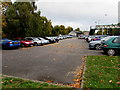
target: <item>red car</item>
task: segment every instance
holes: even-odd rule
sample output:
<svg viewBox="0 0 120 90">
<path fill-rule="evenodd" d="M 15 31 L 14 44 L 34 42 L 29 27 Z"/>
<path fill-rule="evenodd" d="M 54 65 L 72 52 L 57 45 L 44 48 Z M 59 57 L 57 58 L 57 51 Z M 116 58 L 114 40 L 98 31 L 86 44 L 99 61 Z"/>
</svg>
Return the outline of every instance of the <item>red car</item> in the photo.
<svg viewBox="0 0 120 90">
<path fill-rule="evenodd" d="M 35 42 L 31 41 L 21 38 L 15 38 L 15 40 L 19 40 L 21 44 L 21 47 L 33 46 L 35 44 L 33 43 Z"/>
</svg>

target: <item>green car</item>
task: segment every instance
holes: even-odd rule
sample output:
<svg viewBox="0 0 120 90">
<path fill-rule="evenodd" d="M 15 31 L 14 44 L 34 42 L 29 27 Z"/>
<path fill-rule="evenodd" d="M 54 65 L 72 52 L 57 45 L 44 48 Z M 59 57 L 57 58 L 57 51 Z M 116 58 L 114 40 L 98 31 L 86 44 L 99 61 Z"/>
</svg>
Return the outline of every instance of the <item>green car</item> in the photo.
<svg viewBox="0 0 120 90">
<path fill-rule="evenodd" d="M 103 43 L 103 48 L 102 46 L 104 53 L 105 53 L 111 56 L 113 56 L 120 53 L 120 36 L 113 36 L 113 37 Z"/>
</svg>

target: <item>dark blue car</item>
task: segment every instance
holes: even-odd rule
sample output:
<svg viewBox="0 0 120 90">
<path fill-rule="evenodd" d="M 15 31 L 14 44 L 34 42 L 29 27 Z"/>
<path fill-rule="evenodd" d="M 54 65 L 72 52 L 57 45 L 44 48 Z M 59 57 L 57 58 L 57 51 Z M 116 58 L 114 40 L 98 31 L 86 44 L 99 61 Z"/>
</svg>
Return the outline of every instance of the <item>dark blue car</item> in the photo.
<svg viewBox="0 0 120 90">
<path fill-rule="evenodd" d="M 13 48 L 17 48 L 20 47 L 20 41 L 16 41 L 10 40 L 6 38 L 2 39 L 0 41 L 0 47 L 1 45 L 3 49 Z"/>
</svg>

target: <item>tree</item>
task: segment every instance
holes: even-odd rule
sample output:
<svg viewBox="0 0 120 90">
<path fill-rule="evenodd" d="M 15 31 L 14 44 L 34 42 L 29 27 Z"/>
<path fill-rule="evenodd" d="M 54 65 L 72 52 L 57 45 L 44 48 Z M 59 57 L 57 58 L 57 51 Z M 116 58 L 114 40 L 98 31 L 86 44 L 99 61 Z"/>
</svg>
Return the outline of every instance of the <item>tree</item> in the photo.
<svg viewBox="0 0 120 90">
<path fill-rule="evenodd" d="M 77 32 L 84 33 L 79 29 L 81 28 L 77 28 L 73 31 L 79 31 Z"/>
<path fill-rule="evenodd" d="M 60 25 L 59 27 L 60 29 L 59 34 L 60 34 L 64 35 L 65 33 L 65 26 L 64 25 Z"/>
<path fill-rule="evenodd" d="M 63 35 L 67 34 L 71 31 L 74 29 L 71 27 L 67 27 L 66 29 L 64 25 L 57 25 L 53 27 L 52 24 L 51 20 L 48 20 L 47 17 L 41 16 L 40 17 L 41 13 L 40 11 L 36 12 L 34 11 L 38 8 L 35 6 L 35 2 L 16 2 L 14 3 L 6 9 L 5 13 L 6 27 L 3 28 L 3 32 L 6 36 L 6 37 L 10 38 L 21 37 L 25 37 L 34 36 L 32 37 L 47 36 L 56 35 L 63 34 Z M 16 0 L 18 1 L 20 0 Z"/>
<path fill-rule="evenodd" d="M 80 31 L 80 28 L 77 28 L 73 31 Z"/>
<path fill-rule="evenodd" d="M 12 37 L 10 38 L 19 37 L 23 37 L 28 36 L 32 34 L 33 24 L 32 26 L 33 19 L 31 19 L 35 16 L 33 14 L 34 10 L 34 6 L 33 8 L 30 2 L 15 2 L 14 4 L 9 7 L 6 11 L 7 26 L 4 30 L 3 28 L 3 32 L 7 34 L 7 37 Z"/>
<path fill-rule="evenodd" d="M 120 26 L 120 23 L 118 23 L 118 26 Z"/>
<path fill-rule="evenodd" d="M 3 2 L 0 1 L 0 11 L 1 9 L 0 16 L 1 16 L 0 19 L 3 19 L 1 21 L 3 22 L 0 22 L 0 27 L 2 27 L 2 29 L 6 27 L 7 23 L 6 18 L 6 13 L 5 15 L 7 8 L 10 8 L 8 7 L 12 5 L 12 4 L 11 0 L 10 0 L 6 2 L 5 1 Z M 0 34 L 2 34 L 2 30 L 0 30 Z M 6 36 L 4 34 L 3 32 L 3 36 Z"/>
<path fill-rule="evenodd" d="M 65 29 L 66 32 L 64 33 L 69 34 L 72 30 L 73 32 L 73 28 L 69 26 Z"/>
<path fill-rule="evenodd" d="M 60 29 L 59 25 L 57 25 L 53 27 L 52 31 L 52 35 L 59 35 L 60 33 L 59 34 L 60 30 Z"/>
</svg>

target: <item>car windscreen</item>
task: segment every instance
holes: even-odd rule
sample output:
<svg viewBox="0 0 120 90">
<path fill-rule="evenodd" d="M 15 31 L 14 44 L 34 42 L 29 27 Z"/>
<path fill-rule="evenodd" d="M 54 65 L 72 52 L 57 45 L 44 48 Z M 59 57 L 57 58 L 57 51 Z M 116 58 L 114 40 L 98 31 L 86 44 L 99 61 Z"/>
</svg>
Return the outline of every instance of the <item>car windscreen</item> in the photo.
<svg viewBox="0 0 120 90">
<path fill-rule="evenodd" d="M 32 41 L 34 39 L 30 38 L 26 38 L 26 40 L 28 40 Z"/>
<path fill-rule="evenodd" d="M 120 37 L 118 37 L 114 39 L 113 42 L 113 43 L 117 43 L 120 44 Z"/>
<path fill-rule="evenodd" d="M 38 41 L 40 39 L 37 38 L 35 38 L 33 39 Z"/>
<path fill-rule="evenodd" d="M 45 40 L 46 39 L 40 38 L 41 40 Z"/>
<path fill-rule="evenodd" d="M 110 39 L 112 37 L 109 36 L 107 37 L 106 37 L 100 40 L 105 41 L 106 41 Z"/>
</svg>

